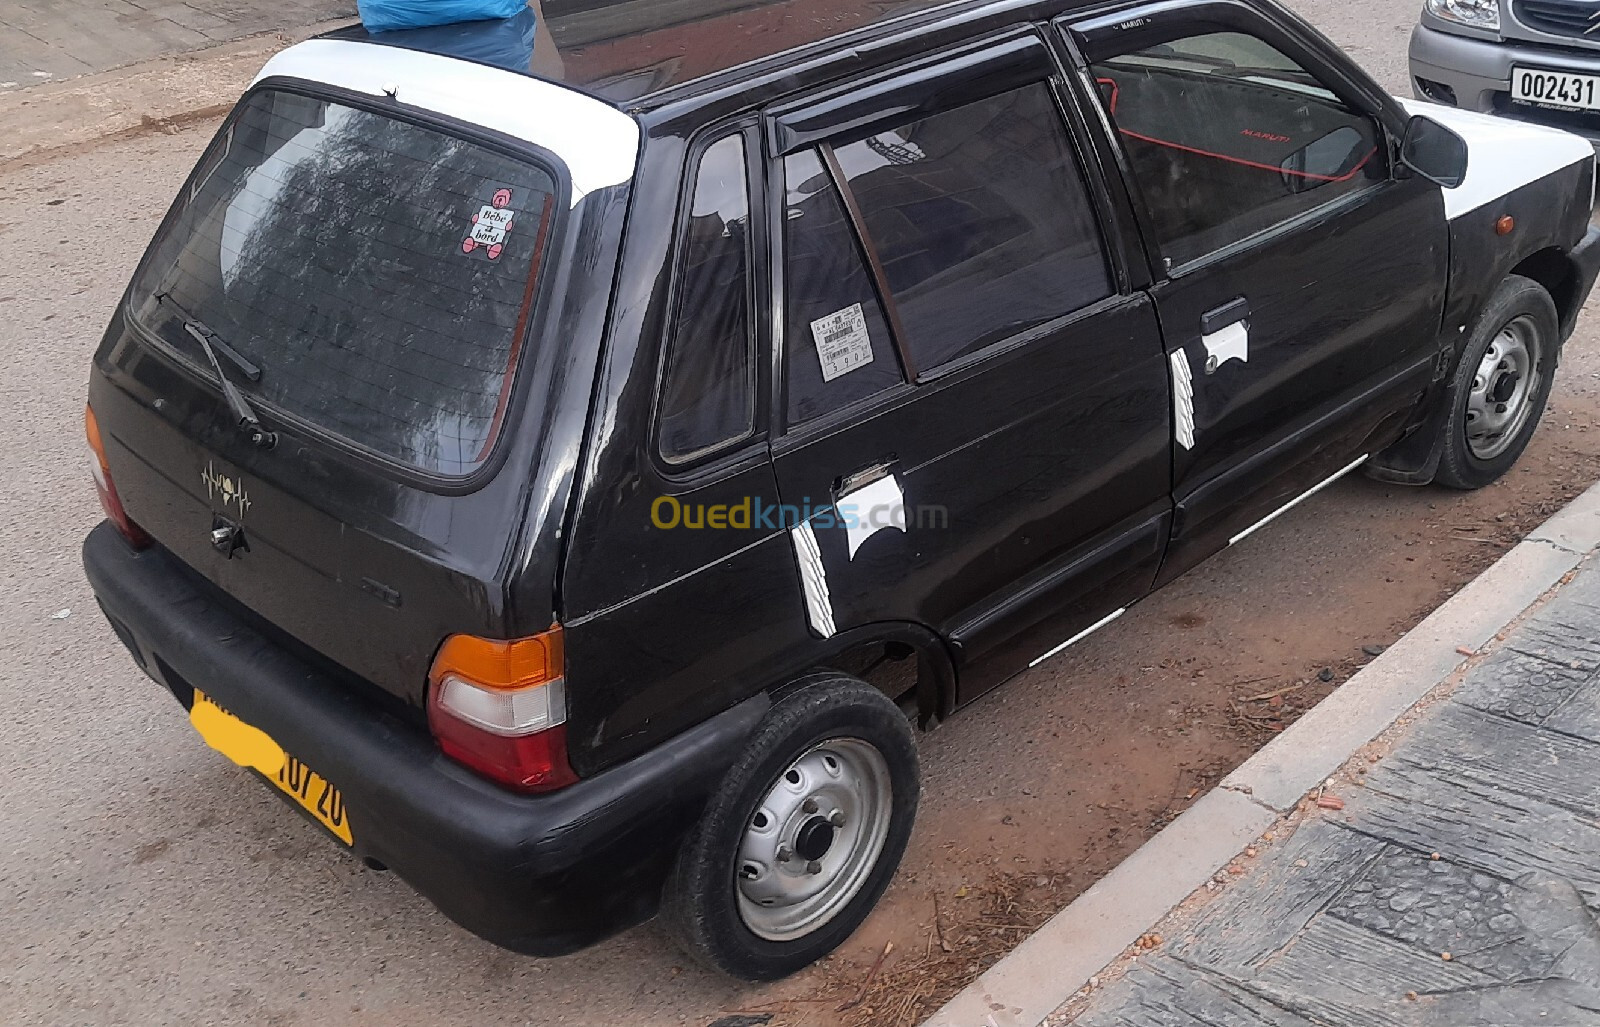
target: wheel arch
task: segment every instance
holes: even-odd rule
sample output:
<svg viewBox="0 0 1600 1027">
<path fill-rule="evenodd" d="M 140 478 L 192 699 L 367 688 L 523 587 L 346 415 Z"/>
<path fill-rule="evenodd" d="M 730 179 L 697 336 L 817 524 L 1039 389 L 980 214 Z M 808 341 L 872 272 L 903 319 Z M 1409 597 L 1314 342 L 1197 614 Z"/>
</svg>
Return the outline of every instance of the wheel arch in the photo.
<svg viewBox="0 0 1600 1027">
<path fill-rule="evenodd" d="M 1386 483 L 1419 486 L 1434 482 L 1443 452 L 1443 427 L 1458 398 L 1453 379 L 1468 342 L 1468 333 L 1446 332 L 1440 342 L 1441 376 L 1423 405 L 1424 411 L 1416 426 L 1398 442 L 1371 458 L 1363 470 L 1369 478 Z M 1580 270 L 1567 252 L 1557 247 L 1548 247 L 1527 256 L 1498 279 L 1472 314 L 1474 323 L 1500 289 L 1515 277 L 1525 277 L 1546 289 L 1555 303 L 1560 328 L 1555 357 L 1559 364 L 1560 345 L 1570 333 L 1587 291 Z M 1551 281 L 1566 290 L 1565 301 L 1571 309 L 1563 308 L 1563 298 L 1546 283 Z"/>
<path fill-rule="evenodd" d="M 1570 253 L 1560 247 L 1552 246 L 1537 251 L 1524 258 L 1509 271 L 1509 275 L 1521 276 L 1537 282 L 1549 293 L 1556 306 L 1560 327 L 1560 339 L 1563 343 L 1573 332 L 1583 301 L 1582 272 Z"/>
<path fill-rule="evenodd" d="M 846 630 L 831 637 L 807 670 L 780 683 L 769 691 L 775 698 L 813 679 L 817 673 L 833 671 L 860 677 L 878 687 L 893 699 L 900 700 L 909 690 L 895 687 L 893 676 L 880 673 L 887 662 L 899 663 L 915 657 L 915 673 L 909 691 L 914 692 L 919 727 L 927 730 L 935 720 L 947 718 L 954 709 L 956 696 L 956 674 L 954 661 L 943 639 L 926 626 L 913 622 L 878 622 Z"/>
</svg>

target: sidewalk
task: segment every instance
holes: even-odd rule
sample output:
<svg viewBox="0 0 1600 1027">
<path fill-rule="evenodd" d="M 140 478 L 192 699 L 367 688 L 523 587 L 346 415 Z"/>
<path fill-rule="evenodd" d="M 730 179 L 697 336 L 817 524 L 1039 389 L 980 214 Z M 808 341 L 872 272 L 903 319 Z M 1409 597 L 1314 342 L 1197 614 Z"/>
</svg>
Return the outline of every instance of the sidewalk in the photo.
<svg viewBox="0 0 1600 1027">
<path fill-rule="evenodd" d="M 355 15 L 355 0 L 59 0 L 8 0 L 0 6 L 0 93 L 65 78 L 104 71 L 163 56 L 206 48 L 252 35 L 287 30 Z"/>
<path fill-rule="evenodd" d="M 117 136 L 151 130 L 175 130 L 178 125 L 224 115 L 272 54 L 297 41 L 351 22 L 355 0 L 192 0 L 189 4 L 141 0 L 0 0 L 0 166 L 42 159 Z M 204 29 L 186 29 L 182 23 L 205 24 L 205 16 L 223 22 Z M 108 64 L 123 65 L 109 71 L 79 74 Z M 61 77 L 42 68 L 67 68 Z"/>
<path fill-rule="evenodd" d="M 1154 929 L 1167 940 L 1073 1015 L 1050 1021 L 1092 1027 L 1138 1024 L 1451 1025 L 1600 1024 L 1600 563 L 1590 562 L 1489 657 L 1471 668 L 1454 693 L 1424 713 L 1394 749 L 1365 774 L 1359 765 L 1329 790 L 1345 803 L 1341 812 L 1317 808 L 1287 840 L 1264 851 L 1245 875 L 1192 917 L 1179 917 Z"/>
<path fill-rule="evenodd" d="M 1476 1027 L 1600 1025 L 1600 558 L 1599 485 L 1579 498 L 1280 737 L 935 1015 L 924 1027 L 1214 1027 Z"/>
</svg>

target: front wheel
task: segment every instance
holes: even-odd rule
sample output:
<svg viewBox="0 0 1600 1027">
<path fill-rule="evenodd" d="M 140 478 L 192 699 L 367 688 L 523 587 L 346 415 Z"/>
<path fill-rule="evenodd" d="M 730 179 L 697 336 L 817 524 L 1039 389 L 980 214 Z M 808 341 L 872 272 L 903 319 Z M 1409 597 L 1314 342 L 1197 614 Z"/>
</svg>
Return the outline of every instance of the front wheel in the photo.
<svg viewBox="0 0 1600 1027">
<path fill-rule="evenodd" d="M 1504 281 L 1490 299 L 1474 327 L 1457 368 L 1453 384 L 1454 405 L 1447 423 L 1436 483 L 1459 489 L 1476 489 L 1488 485 L 1507 472 L 1524 451 L 1539 422 L 1552 387 L 1559 346 L 1559 324 L 1555 306 L 1547 291 L 1535 281 L 1514 274 Z"/>
<path fill-rule="evenodd" d="M 917 755 L 910 726 L 900 709 L 877 689 L 848 675 L 818 675 L 779 699 L 761 723 L 681 848 L 662 902 L 666 923 L 687 950 L 701 961 L 732 976 L 761 982 L 787 976 L 827 954 L 848 938 L 873 909 L 896 870 L 910 836 L 919 794 Z"/>
</svg>

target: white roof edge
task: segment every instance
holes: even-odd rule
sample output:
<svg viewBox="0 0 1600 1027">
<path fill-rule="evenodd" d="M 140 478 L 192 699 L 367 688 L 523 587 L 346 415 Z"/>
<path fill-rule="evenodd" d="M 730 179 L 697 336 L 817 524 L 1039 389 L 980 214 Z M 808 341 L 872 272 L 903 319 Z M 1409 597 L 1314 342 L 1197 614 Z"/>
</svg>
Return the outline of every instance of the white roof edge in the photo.
<svg viewBox="0 0 1600 1027">
<path fill-rule="evenodd" d="M 390 94 L 403 106 L 418 108 L 525 140 L 551 151 L 566 164 L 572 183 L 572 205 L 591 192 L 630 181 L 636 169 L 640 143 L 640 126 L 631 116 L 603 102 L 572 89 L 513 72 L 434 54 L 351 40 L 313 39 L 294 45 L 270 59 L 251 84 L 269 77 L 284 77 L 324 84 L 374 96 Z"/>
</svg>

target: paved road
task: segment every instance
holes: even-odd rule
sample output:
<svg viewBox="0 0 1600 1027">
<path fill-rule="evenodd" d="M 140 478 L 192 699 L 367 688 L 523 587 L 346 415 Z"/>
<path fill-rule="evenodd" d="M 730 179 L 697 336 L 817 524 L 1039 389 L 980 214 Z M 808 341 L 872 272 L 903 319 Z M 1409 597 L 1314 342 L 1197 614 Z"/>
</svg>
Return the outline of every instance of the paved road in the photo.
<svg viewBox="0 0 1600 1027">
<path fill-rule="evenodd" d="M 925 740 L 926 796 L 912 853 L 885 906 L 838 961 L 783 986 L 747 990 L 686 966 L 654 928 L 641 929 L 582 955 L 552 962 L 521 959 L 476 941 L 445 922 L 398 881 L 357 867 L 261 787 L 199 744 L 172 702 L 138 674 L 94 609 L 77 564 L 76 543 L 98 518 L 82 452 L 81 413 L 87 362 L 129 271 L 207 135 L 206 127 L 121 141 L 0 176 L 0 559 L 0 947 L 0 1023 L 541 1024 L 605 1025 L 708 1024 L 721 1013 L 783 1000 L 781 1023 L 831 1024 L 837 1004 L 804 1004 L 821 990 L 851 992 L 887 939 L 900 950 L 881 977 L 896 987 L 959 987 L 962 964 L 919 969 L 933 915 L 930 893 L 941 892 L 958 962 L 976 945 L 983 909 L 969 908 L 991 875 L 1024 873 L 1056 909 L 1248 750 L 1229 697 L 1289 685 L 1330 665 L 1401 630 L 1497 552 L 1498 539 L 1589 483 L 1600 468 L 1600 347 L 1590 326 L 1569 346 L 1554 410 L 1521 468 L 1501 487 L 1468 497 L 1345 483 L 1131 612 L 1115 626 L 936 731 Z M 1411 7 L 1381 0 L 1302 0 L 1299 7 L 1400 90 Z"/>
<path fill-rule="evenodd" d="M 1086 1027 L 1202 1027 L 1209 1024 L 1357 1027 L 1380 1023 L 1438 1027 L 1498 1027 L 1539 1024 L 1600 1025 L 1600 633 L 1600 566 L 1591 561 L 1551 601 L 1512 632 L 1495 654 L 1469 670 L 1458 690 L 1426 712 L 1381 763 L 1338 778 L 1335 790 L 1347 802 L 1341 811 L 1314 811 L 1288 841 L 1274 844 L 1255 871 L 1235 882 L 1196 915 L 1177 915 L 1155 929 L 1169 941 L 1062 1023 Z"/>
<path fill-rule="evenodd" d="M 76 0 L 8 0 L 0 6 L 0 91 L 22 88 L 46 81 L 97 72 L 166 55 L 195 50 L 254 34 L 298 27 L 355 14 L 355 0 Z"/>
</svg>

